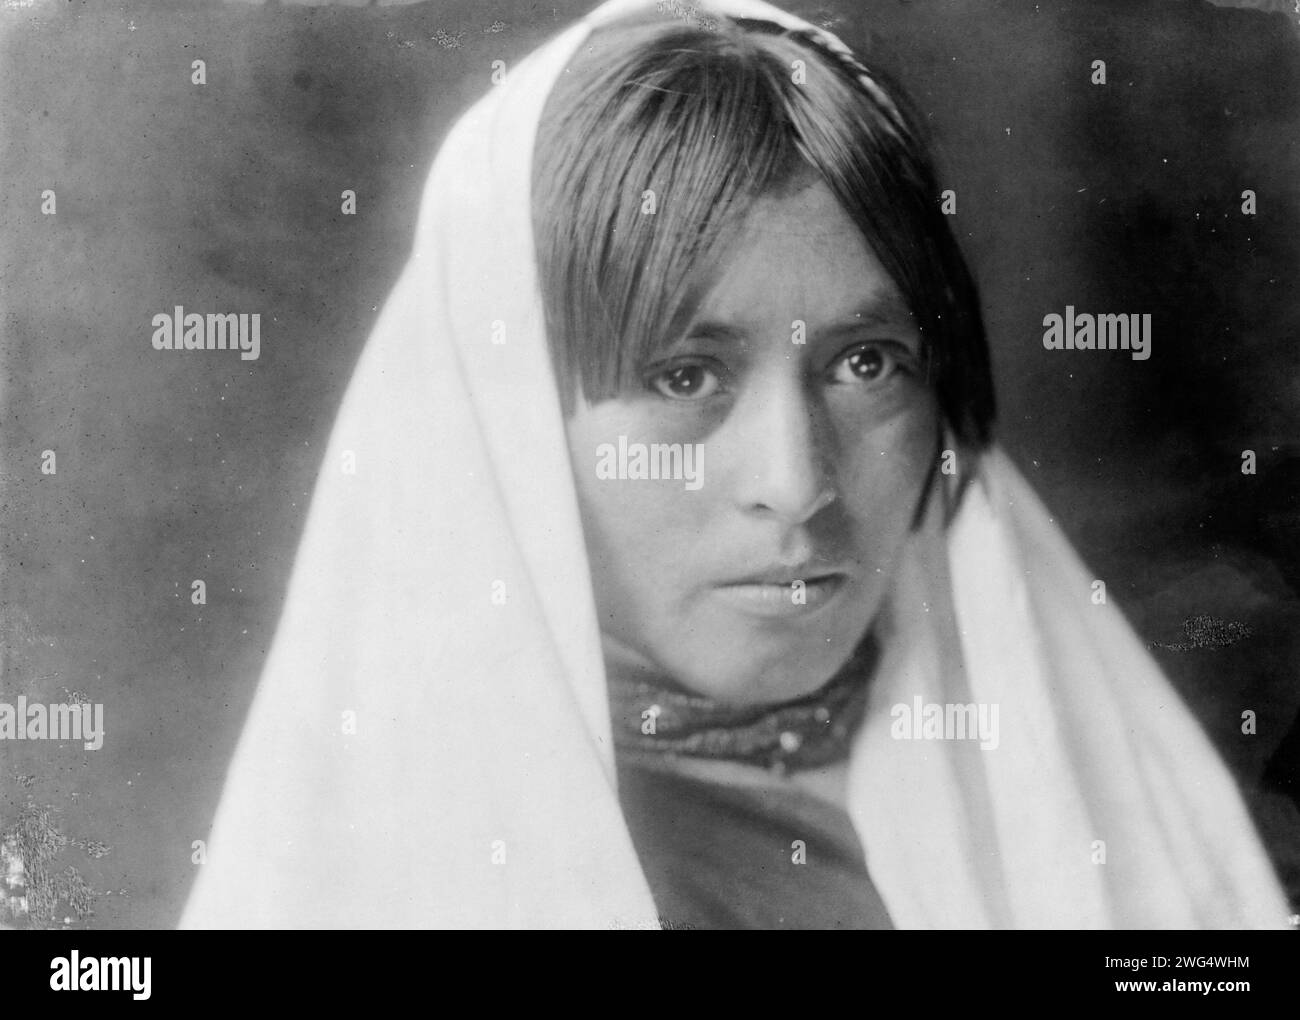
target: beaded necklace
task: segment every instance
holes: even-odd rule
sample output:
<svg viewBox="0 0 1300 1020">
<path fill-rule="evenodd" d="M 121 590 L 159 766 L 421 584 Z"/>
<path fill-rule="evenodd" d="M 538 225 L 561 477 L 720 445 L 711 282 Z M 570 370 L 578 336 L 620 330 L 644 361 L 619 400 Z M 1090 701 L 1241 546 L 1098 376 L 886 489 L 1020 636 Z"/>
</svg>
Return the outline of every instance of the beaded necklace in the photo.
<svg viewBox="0 0 1300 1020">
<path fill-rule="evenodd" d="M 821 689 L 797 700 L 774 705 L 736 706 L 648 682 L 610 679 L 609 688 L 615 747 L 619 754 L 643 757 L 663 755 L 727 761 L 756 765 L 782 772 L 820 767 L 847 758 L 851 739 L 865 710 L 870 678 L 877 660 L 877 644 L 869 635 L 837 674 Z"/>
</svg>

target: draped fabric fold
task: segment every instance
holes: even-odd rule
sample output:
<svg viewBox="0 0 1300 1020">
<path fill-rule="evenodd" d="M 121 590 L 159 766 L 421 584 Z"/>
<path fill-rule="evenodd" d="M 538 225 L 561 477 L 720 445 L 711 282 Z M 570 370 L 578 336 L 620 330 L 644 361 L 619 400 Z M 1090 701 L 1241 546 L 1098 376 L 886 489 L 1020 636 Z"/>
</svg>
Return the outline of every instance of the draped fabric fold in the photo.
<svg viewBox="0 0 1300 1020">
<path fill-rule="evenodd" d="M 1115 606 L 1094 603 L 1093 578 L 1007 455 L 995 447 L 982 456 L 954 511 L 936 491 L 923 527 L 914 534 L 881 626 L 886 653 L 852 760 L 850 809 L 865 846 L 873 878 L 899 927 L 1136 928 L 1285 928 L 1287 904 L 1234 783 L 1199 726 Z M 921 704 L 997 706 L 996 740 L 914 740 L 898 735 L 893 706 L 911 706 Z"/>
<path fill-rule="evenodd" d="M 566 30 L 518 65 L 456 124 L 438 155 L 423 196 L 414 251 L 359 361 L 325 455 L 273 646 L 227 777 L 206 855 L 181 922 L 184 927 L 610 927 L 654 925 L 656 912 L 619 808 L 599 633 L 560 409 L 541 318 L 529 208 L 533 139 L 547 93 L 594 25 L 652 8 L 647 0 L 614 0 Z M 936 487 L 925 523 L 914 535 L 881 628 L 883 658 L 851 765 L 850 808 L 876 885 L 899 927 L 1285 927 L 1286 904 L 1226 769 L 1116 609 L 1091 604 L 1090 578 L 1022 478 L 997 448 L 966 465 L 970 483 L 961 495 Z M 897 739 L 892 706 L 922 702 L 998 704 L 999 742 Z M 811 27 L 764 3 L 728 0 L 712 11 Z"/>
</svg>

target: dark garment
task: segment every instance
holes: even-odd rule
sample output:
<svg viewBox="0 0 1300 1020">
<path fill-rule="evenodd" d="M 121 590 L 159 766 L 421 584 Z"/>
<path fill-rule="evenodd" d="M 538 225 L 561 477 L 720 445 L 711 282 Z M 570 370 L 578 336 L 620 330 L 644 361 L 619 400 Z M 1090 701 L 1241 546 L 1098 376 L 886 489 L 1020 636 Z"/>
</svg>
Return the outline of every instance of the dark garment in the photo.
<svg viewBox="0 0 1300 1020">
<path fill-rule="evenodd" d="M 663 927 L 713 929 L 892 929 L 888 914 L 868 876 L 861 846 L 846 812 L 804 791 L 731 786 L 621 761 L 619 775 L 622 808 Z"/>
</svg>

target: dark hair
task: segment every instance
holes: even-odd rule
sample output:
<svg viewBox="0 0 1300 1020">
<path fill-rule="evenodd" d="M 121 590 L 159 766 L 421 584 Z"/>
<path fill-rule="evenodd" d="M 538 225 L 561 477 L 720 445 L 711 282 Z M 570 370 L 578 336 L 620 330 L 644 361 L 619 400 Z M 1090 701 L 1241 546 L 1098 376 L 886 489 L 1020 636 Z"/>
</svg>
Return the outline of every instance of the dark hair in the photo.
<svg viewBox="0 0 1300 1020">
<path fill-rule="evenodd" d="M 538 130 L 532 179 L 534 232 L 547 334 L 566 414 L 574 407 L 576 384 L 592 402 L 614 396 L 632 382 L 645 362 L 683 330 L 715 280 L 723 252 L 756 199 L 794 187 L 811 173 L 826 183 L 900 289 L 921 328 L 930 379 L 947 420 L 960 439 L 977 446 L 988 441 L 995 411 L 991 371 L 975 285 L 939 205 L 939 189 L 918 122 L 900 91 L 875 71 L 864 86 L 854 65 L 808 33 L 793 33 L 770 23 L 716 19 L 717 32 L 678 23 L 624 24 L 598 29 L 548 98 Z M 655 215 L 642 215 L 642 195 L 651 189 L 657 198 Z M 805 80 L 797 84 L 791 71 L 802 60 Z"/>
</svg>

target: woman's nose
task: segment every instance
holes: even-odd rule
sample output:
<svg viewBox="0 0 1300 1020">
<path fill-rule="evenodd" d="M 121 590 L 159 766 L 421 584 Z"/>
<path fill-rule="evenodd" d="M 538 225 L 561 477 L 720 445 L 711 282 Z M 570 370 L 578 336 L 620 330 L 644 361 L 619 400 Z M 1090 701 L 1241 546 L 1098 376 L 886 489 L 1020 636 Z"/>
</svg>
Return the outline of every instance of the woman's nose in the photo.
<svg viewBox="0 0 1300 1020">
<path fill-rule="evenodd" d="M 738 417 L 735 437 L 744 451 L 737 492 L 743 510 L 771 516 L 788 525 L 803 524 L 835 499 L 834 478 L 829 452 L 830 430 L 822 407 L 793 380 L 750 391 L 747 401 L 733 411 Z"/>
</svg>

